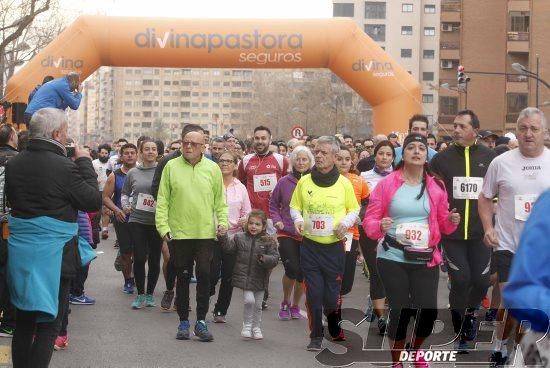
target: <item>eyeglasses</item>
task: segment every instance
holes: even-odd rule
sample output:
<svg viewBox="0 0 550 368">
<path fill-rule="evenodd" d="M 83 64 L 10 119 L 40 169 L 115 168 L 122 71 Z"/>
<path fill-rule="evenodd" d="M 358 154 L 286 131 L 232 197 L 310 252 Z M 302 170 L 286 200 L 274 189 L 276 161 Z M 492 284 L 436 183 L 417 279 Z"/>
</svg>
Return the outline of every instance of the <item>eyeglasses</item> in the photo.
<svg viewBox="0 0 550 368">
<path fill-rule="evenodd" d="M 371 149 L 375 146 L 371 145 L 368 145 L 364 147 L 367 149 Z"/>
<path fill-rule="evenodd" d="M 221 164 L 227 165 L 231 164 L 233 164 L 236 163 L 232 160 L 222 160 L 224 159 L 218 161 L 220 165 Z"/>
<path fill-rule="evenodd" d="M 192 148 L 197 148 L 203 146 L 203 143 L 197 142 L 183 141 L 182 144 L 183 147 L 192 146 Z"/>
</svg>

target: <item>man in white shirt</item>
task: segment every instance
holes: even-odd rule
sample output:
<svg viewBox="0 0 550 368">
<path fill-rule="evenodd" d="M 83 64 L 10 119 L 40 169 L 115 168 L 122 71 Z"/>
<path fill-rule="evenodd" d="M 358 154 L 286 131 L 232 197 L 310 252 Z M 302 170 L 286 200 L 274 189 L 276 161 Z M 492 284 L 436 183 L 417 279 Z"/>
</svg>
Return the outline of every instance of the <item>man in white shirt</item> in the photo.
<svg viewBox="0 0 550 368">
<path fill-rule="evenodd" d="M 507 152 L 499 156 L 492 161 L 485 177 L 482 192 L 479 197 L 478 209 L 485 233 L 484 242 L 489 246 L 495 248 L 494 260 L 501 292 L 506 285 L 513 258 L 519 244 L 519 240 L 525 223 L 538 196 L 550 187 L 550 150 L 544 147 L 544 137 L 547 130 L 547 122 L 543 112 L 535 108 L 526 108 L 520 113 L 517 121 L 516 132 L 519 148 Z M 497 366 L 505 364 L 508 356 L 507 347 L 508 337 L 513 326 L 513 321 L 509 317 L 504 325 L 498 324 L 494 351 L 491 357 L 491 362 Z M 498 197 L 495 219 L 493 226 L 493 206 L 492 199 Z M 498 317 L 498 321 L 502 319 L 504 312 L 501 305 Z"/>
<path fill-rule="evenodd" d="M 103 144 L 98 147 L 98 158 L 92 161 L 93 166 L 96 173 L 98 182 L 99 190 L 102 194 L 106 182 L 108 177 L 108 170 L 110 170 L 109 159 L 109 155 L 112 148 L 107 144 Z M 94 217 L 93 225 L 94 237 L 95 241 L 97 232 L 100 228 L 100 219 L 101 223 L 102 236 L 105 240 L 108 236 L 108 231 L 109 217 L 106 213 L 107 208 L 103 205 L 101 217 L 99 214 Z"/>
</svg>

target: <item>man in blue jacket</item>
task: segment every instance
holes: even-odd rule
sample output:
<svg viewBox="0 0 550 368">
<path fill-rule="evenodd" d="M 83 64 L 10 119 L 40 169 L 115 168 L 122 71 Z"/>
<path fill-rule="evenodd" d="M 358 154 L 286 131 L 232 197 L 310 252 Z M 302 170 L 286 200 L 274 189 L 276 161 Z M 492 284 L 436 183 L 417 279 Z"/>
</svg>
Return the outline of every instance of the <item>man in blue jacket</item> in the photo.
<svg viewBox="0 0 550 368">
<path fill-rule="evenodd" d="M 34 112 L 42 108 L 52 107 L 63 110 L 67 109 L 69 107 L 74 110 L 78 109 L 82 98 L 80 80 L 79 74 L 75 72 L 71 72 L 65 76 L 51 81 L 43 85 L 37 90 L 25 111 L 24 118 L 25 124 L 28 125 Z"/>
</svg>

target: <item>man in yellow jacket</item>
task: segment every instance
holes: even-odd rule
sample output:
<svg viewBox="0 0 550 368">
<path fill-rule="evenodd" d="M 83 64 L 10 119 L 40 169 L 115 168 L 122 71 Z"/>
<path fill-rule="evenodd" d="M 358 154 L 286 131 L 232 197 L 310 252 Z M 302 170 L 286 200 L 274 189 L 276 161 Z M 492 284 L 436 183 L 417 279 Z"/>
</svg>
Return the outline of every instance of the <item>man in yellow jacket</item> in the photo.
<svg viewBox="0 0 550 368">
<path fill-rule="evenodd" d="M 170 256 L 174 259 L 177 277 L 176 294 L 176 303 L 180 322 L 176 338 L 182 340 L 189 340 L 189 284 L 192 273 L 193 262 L 196 261 L 196 270 L 197 284 L 196 288 L 197 314 L 197 321 L 194 328 L 194 334 L 202 341 L 212 341 L 214 336 L 209 332 L 205 320 L 209 305 L 210 279 L 210 263 L 216 236 L 225 234 L 228 227 L 228 208 L 225 204 L 223 178 L 218 165 L 203 156 L 204 142 L 204 133 L 195 131 L 185 134 L 182 143 L 182 157 L 171 160 L 165 165 L 160 182 L 156 208 L 156 226 L 159 233 L 169 244 Z"/>
</svg>

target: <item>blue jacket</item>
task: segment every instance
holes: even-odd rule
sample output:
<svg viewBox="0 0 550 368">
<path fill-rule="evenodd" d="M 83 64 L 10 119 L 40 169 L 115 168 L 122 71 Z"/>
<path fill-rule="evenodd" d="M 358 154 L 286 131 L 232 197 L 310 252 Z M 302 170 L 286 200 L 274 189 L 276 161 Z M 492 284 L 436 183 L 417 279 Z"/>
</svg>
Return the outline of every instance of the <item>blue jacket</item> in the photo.
<svg viewBox="0 0 550 368">
<path fill-rule="evenodd" d="M 10 216 L 8 222 L 10 230 L 10 236 L 8 240 L 7 279 L 12 303 L 19 309 L 27 311 L 43 312 L 43 317 L 39 318 L 39 322 L 53 321 L 57 316 L 60 280 L 64 245 L 78 234 L 78 224 L 57 220 L 53 218 L 44 216 L 27 219 Z M 88 242 L 79 237 L 79 250 L 82 266 L 90 263 L 96 256 Z"/>
<path fill-rule="evenodd" d="M 533 330 L 543 333 L 547 331 L 550 314 L 550 219 L 550 191 L 546 191 L 535 204 L 522 233 L 518 250 L 513 261 L 508 285 L 504 290 L 503 297 L 505 305 L 516 319 L 529 321 Z"/>
<path fill-rule="evenodd" d="M 55 79 L 41 86 L 35 93 L 25 111 L 25 113 L 32 114 L 42 108 L 50 107 L 64 110 L 68 107 L 74 110 L 77 110 L 80 104 L 82 96 L 81 92 L 74 94 L 70 89 L 68 80 L 65 76 L 61 78 Z"/>
</svg>

